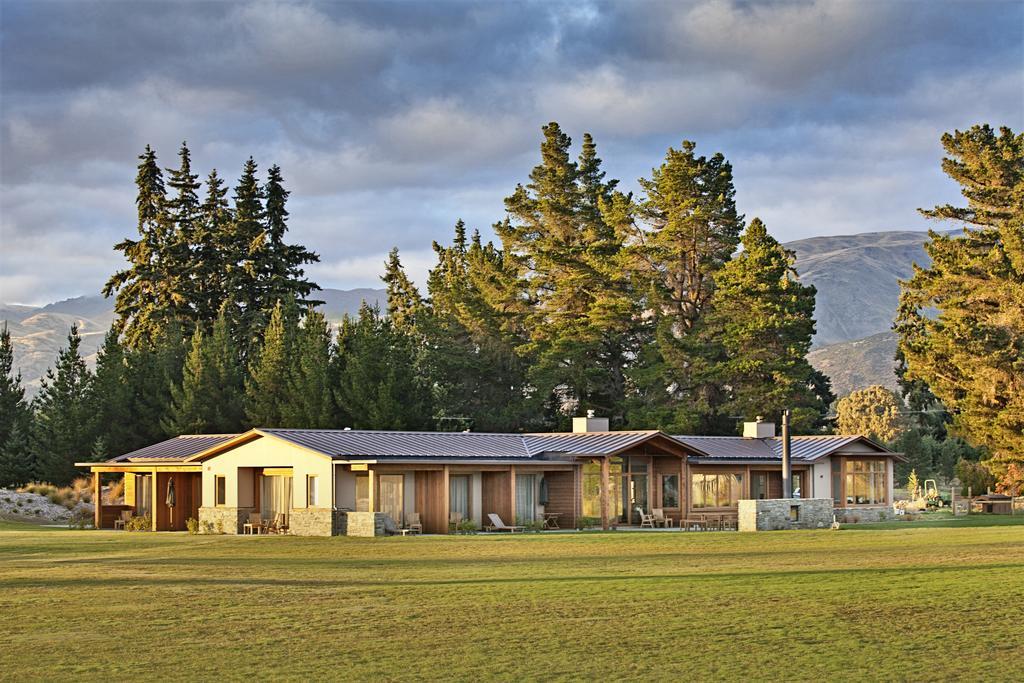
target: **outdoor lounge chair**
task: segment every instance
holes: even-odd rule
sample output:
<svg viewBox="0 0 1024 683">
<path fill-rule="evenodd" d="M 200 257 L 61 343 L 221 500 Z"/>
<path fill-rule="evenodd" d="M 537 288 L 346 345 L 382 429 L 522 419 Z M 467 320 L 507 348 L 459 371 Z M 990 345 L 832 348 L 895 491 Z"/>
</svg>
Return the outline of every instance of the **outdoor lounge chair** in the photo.
<svg viewBox="0 0 1024 683">
<path fill-rule="evenodd" d="M 248 522 L 243 525 L 243 534 L 259 534 L 263 533 L 266 527 L 259 512 L 249 512 Z"/>
<path fill-rule="evenodd" d="M 422 523 L 420 517 L 420 513 L 416 512 L 410 512 L 406 514 L 407 519 L 406 528 L 409 532 L 407 533 L 416 534 L 422 533 Z"/>
<path fill-rule="evenodd" d="M 277 513 L 274 519 L 266 528 L 266 533 L 286 534 L 288 530 L 287 519 L 284 513 Z"/>
<path fill-rule="evenodd" d="M 123 510 L 120 514 L 119 518 L 114 520 L 114 529 L 125 529 L 128 521 L 130 521 L 133 516 L 133 510 Z"/>
<path fill-rule="evenodd" d="M 673 519 L 665 517 L 663 508 L 653 508 L 652 513 L 654 520 L 655 526 L 659 526 L 667 528 L 673 526 Z"/>
<path fill-rule="evenodd" d="M 495 513 L 488 513 L 488 517 L 491 523 L 491 524 L 484 528 L 488 531 L 508 531 L 511 533 L 518 531 L 522 532 L 525 528 L 521 526 L 512 526 L 506 525 L 500 517 L 500 516 Z"/>
<path fill-rule="evenodd" d="M 643 509 L 639 506 L 635 509 L 640 516 L 641 520 L 640 528 L 646 527 L 651 529 L 655 528 L 655 519 L 653 515 L 644 513 Z"/>
</svg>

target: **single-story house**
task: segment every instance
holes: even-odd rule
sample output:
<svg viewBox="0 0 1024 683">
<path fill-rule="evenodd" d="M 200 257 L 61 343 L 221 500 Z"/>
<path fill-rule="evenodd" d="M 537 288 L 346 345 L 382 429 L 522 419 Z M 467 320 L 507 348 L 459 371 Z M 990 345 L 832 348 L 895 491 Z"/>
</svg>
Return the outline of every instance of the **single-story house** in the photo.
<svg viewBox="0 0 1024 683">
<path fill-rule="evenodd" d="M 120 510 L 130 509 L 137 515 L 151 514 L 153 530 L 184 530 L 186 520 L 195 517 L 203 528 L 238 534 L 251 513 L 258 512 L 265 518 L 286 515 L 291 534 L 335 535 L 379 532 L 384 514 L 399 526 L 415 511 L 427 533 L 447 533 L 452 513 L 483 526 L 494 512 L 510 525 L 554 514 L 560 527 L 572 528 L 585 516 L 604 524 L 639 525 L 639 509 L 659 508 L 675 520 L 702 513 L 735 513 L 740 499 L 770 499 L 782 496 L 782 440 L 769 422 L 746 423 L 743 437 L 669 435 L 659 431 L 609 431 L 606 418 L 575 418 L 572 433 L 525 433 L 421 432 L 256 428 L 240 434 L 179 436 L 103 462 L 78 463 L 92 471 L 97 489 L 102 475 L 124 474 L 125 505 L 96 507 L 97 526 L 111 527 Z M 867 518 L 893 506 L 893 461 L 901 456 L 862 436 L 792 436 L 790 456 L 793 496 L 833 500 L 836 511 Z M 167 505 L 171 487 L 175 505 Z"/>
</svg>

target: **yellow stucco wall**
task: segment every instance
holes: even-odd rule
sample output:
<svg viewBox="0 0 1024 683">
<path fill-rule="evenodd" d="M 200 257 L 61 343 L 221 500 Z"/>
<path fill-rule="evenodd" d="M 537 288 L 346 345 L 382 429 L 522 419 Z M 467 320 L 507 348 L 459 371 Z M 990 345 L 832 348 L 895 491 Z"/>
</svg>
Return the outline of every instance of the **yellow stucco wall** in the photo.
<svg viewBox="0 0 1024 683">
<path fill-rule="evenodd" d="M 275 437 L 263 436 L 202 462 L 202 507 L 215 507 L 215 476 L 226 476 L 226 507 L 248 507 L 253 505 L 254 470 L 244 468 L 289 467 L 293 469 L 292 508 L 307 508 L 306 489 L 307 475 L 318 475 L 319 495 L 317 507 L 329 509 L 332 505 L 332 471 L 330 459 Z"/>
</svg>

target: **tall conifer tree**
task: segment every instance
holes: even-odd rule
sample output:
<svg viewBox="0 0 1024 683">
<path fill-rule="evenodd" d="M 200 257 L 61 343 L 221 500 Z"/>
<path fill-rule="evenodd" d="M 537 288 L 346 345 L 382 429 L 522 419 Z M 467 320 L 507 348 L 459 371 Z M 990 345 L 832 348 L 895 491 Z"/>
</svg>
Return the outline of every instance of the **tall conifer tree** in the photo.
<svg viewBox="0 0 1024 683">
<path fill-rule="evenodd" d="M 0 486 L 15 486 L 23 484 L 34 477 L 34 463 L 28 439 L 28 433 L 32 418 L 25 396 L 20 372 L 14 371 L 13 342 L 6 322 L 0 332 Z"/>
<path fill-rule="evenodd" d="M 250 364 L 249 375 L 245 382 L 245 409 L 247 420 L 253 427 L 278 427 L 285 426 L 283 411 L 289 400 L 292 364 L 299 315 L 293 300 L 286 303 L 279 302 L 273 309 L 263 337 L 263 342 L 256 357 Z"/>
<path fill-rule="evenodd" d="M 332 393 L 333 382 L 332 357 L 332 337 L 330 327 L 323 314 L 311 309 L 306 314 L 301 328 L 297 335 L 291 371 L 288 381 L 288 400 L 282 406 L 283 425 L 294 428 L 326 429 L 340 426 L 343 420 L 336 410 Z"/>
</svg>

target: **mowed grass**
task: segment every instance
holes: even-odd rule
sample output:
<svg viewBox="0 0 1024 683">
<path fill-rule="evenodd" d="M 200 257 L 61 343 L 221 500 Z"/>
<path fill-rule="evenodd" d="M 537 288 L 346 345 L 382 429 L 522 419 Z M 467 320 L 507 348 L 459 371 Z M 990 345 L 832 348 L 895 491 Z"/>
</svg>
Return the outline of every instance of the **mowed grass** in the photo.
<svg viewBox="0 0 1024 683">
<path fill-rule="evenodd" d="M 598 533 L 555 535 L 390 538 L 196 537 L 186 535 L 52 530 L 0 522 L 0 680 L 250 679 L 646 680 L 850 680 L 1010 679 L 1024 659 L 1024 525 L 760 533 Z"/>
</svg>

